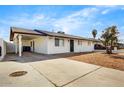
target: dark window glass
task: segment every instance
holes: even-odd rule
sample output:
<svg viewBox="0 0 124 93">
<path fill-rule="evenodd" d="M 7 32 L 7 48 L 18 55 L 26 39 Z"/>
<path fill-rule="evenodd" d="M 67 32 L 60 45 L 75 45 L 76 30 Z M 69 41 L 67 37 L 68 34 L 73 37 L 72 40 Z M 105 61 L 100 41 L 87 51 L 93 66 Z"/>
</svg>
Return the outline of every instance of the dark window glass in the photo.
<svg viewBox="0 0 124 93">
<path fill-rule="evenodd" d="M 32 46 L 32 40 L 31 42 L 31 48 Z"/>
<path fill-rule="evenodd" d="M 59 39 L 57 38 L 55 38 L 55 46 L 59 46 Z"/>
</svg>

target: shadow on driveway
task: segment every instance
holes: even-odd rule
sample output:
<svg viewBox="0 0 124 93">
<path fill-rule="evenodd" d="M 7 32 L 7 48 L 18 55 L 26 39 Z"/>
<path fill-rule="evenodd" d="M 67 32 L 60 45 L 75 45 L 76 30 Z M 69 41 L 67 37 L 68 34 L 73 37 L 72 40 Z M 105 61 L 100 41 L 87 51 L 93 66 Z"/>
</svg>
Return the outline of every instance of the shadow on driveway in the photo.
<svg viewBox="0 0 124 93">
<path fill-rule="evenodd" d="M 19 55 L 13 54 L 7 54 L 4 59 L 3 61 L 5 62 L 12 61 L 23 63 L 33 62 L 47 60 L 51 59 L 64 58 L 68 57 L 77 56 L 84 54 L 88 54 L 86 53 L 69 53 L 55 54 L 46 55 L 48 54 L 42 54 L 27 52 L 23 52 L 23 56 L 21 57 L 17 56 Z"/>
</svg>

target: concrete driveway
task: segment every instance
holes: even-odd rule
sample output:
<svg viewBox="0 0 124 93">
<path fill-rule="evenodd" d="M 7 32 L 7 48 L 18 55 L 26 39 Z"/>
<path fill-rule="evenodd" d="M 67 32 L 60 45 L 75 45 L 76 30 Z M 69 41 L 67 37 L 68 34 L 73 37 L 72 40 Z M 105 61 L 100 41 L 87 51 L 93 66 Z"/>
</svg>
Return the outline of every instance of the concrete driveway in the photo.
<svg viewBox="0 0 124 93">
<path fill-rule="evenodd" d="M 49 87 L 54 85 L 52 84 L 43 76 L 38 72 L 31 67 L 30 65 L 26 64 L 11 62 L 2 63 L 1 61 L 0 66 L 0 84 L 1 88 L 3 86 L 9 87 L 13 86 L 17 87 L 21 86 L 20 87 L 24 86 L 23 87 L 31 86 L 30 87 L 36 86 Z M 17 71 L 27 71 L 28 73 L 26 75 L 18 77 L 11 77 L 8 75 L 14 72 L 15 72 Z"/>
<path fill-rule="evenodd" d="M 54 87 L 52 86 L 59 87 L 82 87 L 93 86 L 93 87 L 97 86 L 101 87 L 99 86 L 124 86 L 124 72 L 122 71 L 106 68 L 98 66 L 80 62 L 71 60 L 64 58 L 60 58 L 56 59 L 52 59 L 48 60 L 24 63 L 12 62 L 14 61 L 6 62 L 0 62 L 0 86 L 18 86 L 22 87 L 29 86 L 33 87 L 37 86 L 46 87 Z M 16 71 L 26 71 L 28 72 L 26 75 L 17 77 L 10 77 L 9 74 Z"/>
</svg>

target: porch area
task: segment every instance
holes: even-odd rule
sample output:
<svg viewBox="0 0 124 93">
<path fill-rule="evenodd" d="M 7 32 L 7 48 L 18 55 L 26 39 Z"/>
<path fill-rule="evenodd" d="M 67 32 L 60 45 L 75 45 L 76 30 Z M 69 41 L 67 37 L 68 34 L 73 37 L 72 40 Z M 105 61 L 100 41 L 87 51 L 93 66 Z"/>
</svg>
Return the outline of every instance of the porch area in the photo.
<svg viewBox="0 0 124 93">
<path fill-rule="evenodd" d="M 42 36 L 27 34 L 15 34 L 13 42 L 15 46 L 15 54 L 18 55 L 18 56 L 24 58 L 21 56 L 25 56 L 26 58 L 26 54 L 28 56 L 30 56 L 30 53 L 29 54 L 25 53 L 22 52 L 34 52 L 35 52 L 37 48 L 38 49 L 40 47 L 36 47 L 39 45 L 37 44 L 41 44 L 41 46 L 44 41 L 45 40 L 41 40 L 45 38 Z M 38 43 L 38 39 L 40 42 L 40 43 Z M 40 37 L 40 41 L 39 39 Z"/>
</svg>

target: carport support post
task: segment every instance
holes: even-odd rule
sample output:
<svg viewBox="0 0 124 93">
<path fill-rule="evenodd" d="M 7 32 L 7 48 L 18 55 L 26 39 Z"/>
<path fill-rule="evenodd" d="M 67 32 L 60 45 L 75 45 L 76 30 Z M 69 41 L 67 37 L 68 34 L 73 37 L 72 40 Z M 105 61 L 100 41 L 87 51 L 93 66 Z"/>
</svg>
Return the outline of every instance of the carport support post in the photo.
<svg viewBox="0 0 124 93">
<path fill-rule="evenodd" d="M 21 58 L 22 54 L 22 36 L 20 34 L 18 38 L 19 38 L 19 55 Z"/>
<path fill-rule="evenodd" d="M 18 51 L 17 44 L 17 38 L 15 38 L 15 51 L 16 55 Z"/>
</svg>

